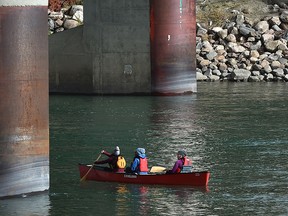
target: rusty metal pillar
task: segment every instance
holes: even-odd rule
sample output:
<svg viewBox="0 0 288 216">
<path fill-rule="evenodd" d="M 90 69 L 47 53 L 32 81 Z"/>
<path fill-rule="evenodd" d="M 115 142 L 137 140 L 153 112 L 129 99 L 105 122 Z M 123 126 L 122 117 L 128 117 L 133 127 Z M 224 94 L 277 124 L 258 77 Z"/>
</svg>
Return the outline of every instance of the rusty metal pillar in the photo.
<svg viewBox="0 0 288 216">
<path fill-rule="evenodd" d="M 48 101 L 49 97 L 48 88 L 48 41 L 47 18 L 47 12 L 48 0 L 0 0 L 0 197 L 4 197 L 30 193 L 44 191 L 49 189 L 49 112 Z"/>
<path fill-rule="evenodd" d="M 152 82 L 152 93 L 158 95 L 174 95 L 191 93 L 197 91 L 196 74 L 196 25 L 195 0 L 150 0 L 150 32 L 151 54 Z"/>
</svg>

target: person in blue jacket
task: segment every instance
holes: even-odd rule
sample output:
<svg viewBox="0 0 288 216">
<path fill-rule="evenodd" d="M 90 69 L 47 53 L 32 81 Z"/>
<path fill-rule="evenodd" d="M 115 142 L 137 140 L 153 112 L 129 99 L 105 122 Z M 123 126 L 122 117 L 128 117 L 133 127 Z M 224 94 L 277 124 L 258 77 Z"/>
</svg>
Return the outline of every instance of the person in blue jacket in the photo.
<svg viewBox="0 0 288 216">
<path fill-rule="evenodd" d="M 136 173 L 142 175 L 148 174 L 149 169 L 148 168 L 148 161 L 145 153 L 145 149 L 143 148 L 137 148 L 135 152 L 135 156 L 132 163 L 131 162 L 131 167 L 126 171 Z"/>
</svg>

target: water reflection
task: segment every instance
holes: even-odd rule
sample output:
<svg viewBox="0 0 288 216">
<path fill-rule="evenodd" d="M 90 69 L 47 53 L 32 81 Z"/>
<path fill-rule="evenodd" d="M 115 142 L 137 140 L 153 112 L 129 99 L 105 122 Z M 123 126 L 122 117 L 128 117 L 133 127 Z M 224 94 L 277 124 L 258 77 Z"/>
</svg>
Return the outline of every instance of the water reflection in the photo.
<svg viewBox="0 0 288 216">
<path fill-rule="evenodd" d="M 197 197 L 199 196 L 203 196 L 203 193 L 208 193 L 208 188 L 204 187 L 202 188 L 180 187 L 159 186 L 143 185 L 115 184 L 116 196 L 116 215 L 120 216 L 127 215 L 131 215 L 131 210 L 134 211 L 134 215 L 173 215 L 186 214 L 186 216 L 189 211 L 189 215 L 198 214 L 203 214 L 208 213 L 204 207 L 208 205 Z"/>
<path fill-rule="evenodd" d="M 46 193 L 34 195 L 23 195 L 22 197 L 18 197 L 2 200 L 0 200 L 0 215 L 11 216 L 32 216 L 30 215 L 37 216 L 48 216 L 49 214 L 50 206 L 50 202 L 48 192 Z"/>
<path fill-rule="evenodd" d="M 116 186 L 116 201 L 115 205 L 116 209 L 116 215 L 118 216 L 127 215 L 127 212 L 129 212 L 130 207 L 129 203 L 127 199 L 128 193 L 129 195 L 129 191 L 126 186 L 127 185 L 123 185 L 119 184 L 121 185 Z"/>
<path fill-rule="evenodd" d="M 151 148 L 153 153 L 157 152 L 157 159 L 150 158 L 150 162 L 162 165 L 167 164 L 171 169 L 176 159 L 176 152 L 181 149 L 185 149 L 189 157 L 194 161 L 195 168 L 206 169 L 207 164 L 205 164 L 206 150 L 206 142 L 205 135 L 206 129 L 200 123 L 201 113 L 200 115 L 197 109 L 197 95 L 186 95 L 188 96 L 166 97 L 156 97 L 152 98 L 151 115 L 150 119 L 151 123 L 151 130 L 149 135 L 154 142 L 149 148 Z"/>
</svg>

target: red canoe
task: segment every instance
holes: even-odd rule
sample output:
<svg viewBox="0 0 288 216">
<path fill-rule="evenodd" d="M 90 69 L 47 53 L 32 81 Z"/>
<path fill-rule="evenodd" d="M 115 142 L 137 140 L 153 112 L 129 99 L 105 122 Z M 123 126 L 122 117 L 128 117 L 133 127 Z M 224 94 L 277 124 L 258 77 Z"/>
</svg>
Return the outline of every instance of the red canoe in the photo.
<svg viewBox="0 0 288 216">
<path fill-rule="evenodd" d="M 114 182 L 122 183 L 145 184 L 169 185 L 177 185 L 200 186 L 207 186 L 209 180 L 210 174 L 208 171 L 196 172 L 185 173 L 175 174 L 161 174 L 153 173 L 146 175 L 138 175 L 130 173 L 117 173 L 110 171 L 103 167 L 99 166 L 95 166 L 91 169 L 91 165 L 79 164 L 80 177 L 81 179 L 86 175 L 85 180 L 99 181 Z"/>
</svg>

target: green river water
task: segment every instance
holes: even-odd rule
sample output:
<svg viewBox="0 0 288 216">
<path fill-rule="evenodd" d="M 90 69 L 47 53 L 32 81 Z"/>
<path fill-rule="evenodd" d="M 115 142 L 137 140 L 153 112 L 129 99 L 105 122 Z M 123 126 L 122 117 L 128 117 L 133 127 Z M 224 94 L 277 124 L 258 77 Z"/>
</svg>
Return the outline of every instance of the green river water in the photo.
<svg viewBox="0 0 288 216">
<path fill-rule="evenodd" d="M 288 131 L 287 127 L 288 105 L 288 85 L 284 83 L 198 83 L 198 93 L 191 96 L 161 97 L 139 96 L 72 96 L 50 95 L 50 189 L 48 193 L 4 200 L 0 200 L 0 215 L 40 216 L 47 215 L 55 216 L 122 215 L 211 215 L 215 216 L 238 215 L 288 215 Z M 195 170 L 209 170 L 212 174 L 207 188 L 182 187 L 91 182 L 80 182 L 77 163 L 90 163 L 96 159 L 103 148 L 111 152 L 115 145 L 119 146 L 128 163 L 132 160 L 134 150 L 138 147 L 145 147 L 149 160 L 149 166 L 160 165 L 172 168 L 178 150 L 185 149 L 192 160 Z"/>
</svg>

